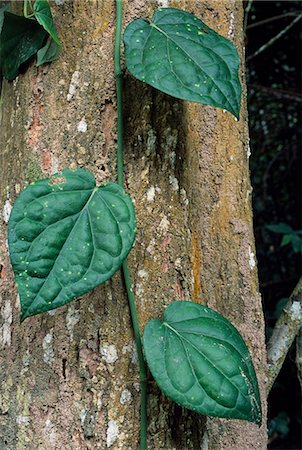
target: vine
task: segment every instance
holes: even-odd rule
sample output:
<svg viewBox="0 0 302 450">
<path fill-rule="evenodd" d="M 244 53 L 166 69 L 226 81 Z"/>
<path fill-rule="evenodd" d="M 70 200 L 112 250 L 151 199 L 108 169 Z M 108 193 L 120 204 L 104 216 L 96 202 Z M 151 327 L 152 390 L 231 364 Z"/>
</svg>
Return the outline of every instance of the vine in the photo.
<svg viewBox="0 0 302 450">
<path fill-rule="evenodd" d="M 122 270 L 127 293 L 132 324 L 135 339 L 138 358 L 140 377 L 140 394 L 141 398 L 140 413 L 140 446 L 142 450 L 147 449 L 147 370 L 143 353 L 139 324 L 137 314 L 128 265 L 127 258 L 123 263 Z M 122 83 L 121 57 L 120 52 L 121 44 L 122 22 L 122 0 L 116 0 L 116 27 L 115 50 L 114 60 L 115 64 L 116 91 L 117 101 L 117 160 L 117 172 L 119 185 L 123 187 L 123 106 Z"/>
<path fill-rule="evenodd" d="M 12 210 L 8 226 L 9 252 L 21 301 L 21 319 L 65 305 L 109 279 L 121 268 L 127 293 L 140 370 L 141 409 L 140 446 L 142 450 L 147 449 L 147 364 L 160 389 L 171 399 L 185 407 L 205 415 L 246 420 L 261 424 L 261 405 L 256 373 L 245 342 L 234 326 L 221 315 L 205 306 L 187 301 L 175 301 L 165 309 L 162 321 L 150 320 L 145 327 L 142 341 L 127 260 L 136 236 L 136 218 L 133 204 L 123 185 L 123 107 L 121 58 L 122 0 L 116 0 L 116 33 L 114 59 L 117 101 L 117 183 L 107 183 L 97 187 L 93 175 L 84 169 L 66 170 L 49 178 L 32 183 L 18 197 Z M 127 26 L 124 35 L 126 66 L 134 77 L 168 94 L 183 100 L 199 102 L 227 110 L 239 119 L 241 88 L 238 76 L 239 58 L 235 46 L 188 12 L 173 8 L 160 8 L 154 13 L 151 23 L 144 19 L 136 19 Z M 16 77 L 22 64 L 37 52 L 38 64 L 45 61 L 51 46 L 58 50 L 60 43 L 47 0 L 37 0 L 33 3 L 24 0 L 24 18 L 2 10 L 3 25 L 0 36 L 0 53 L 3 75 L 9 80 Z M 31 37 L 27 50 L 13 62 L 9 52 L 15 38 L 10 28 L 12 23 L 18 23 L 22 30 L 21 39 Z M 43 48 L 45 53 L 43 59 L 39 53 Z"/>
</svg>

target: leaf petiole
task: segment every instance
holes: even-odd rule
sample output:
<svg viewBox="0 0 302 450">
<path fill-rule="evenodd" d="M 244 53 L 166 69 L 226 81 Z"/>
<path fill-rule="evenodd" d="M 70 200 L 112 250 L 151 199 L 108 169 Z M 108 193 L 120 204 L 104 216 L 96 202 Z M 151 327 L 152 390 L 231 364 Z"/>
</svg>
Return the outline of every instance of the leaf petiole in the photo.
<svg viewBox="0 0 302 450">
<path fill-rule="evenodd" d="M 33 9 L 32 5 L 31 0 L 24 0 L 23 11 L 24 17 L 28 19 L 30 19 L 34 17 Z M 28 4 L 31 11 L 31 13 L 28 13 Z"/>
</svg>

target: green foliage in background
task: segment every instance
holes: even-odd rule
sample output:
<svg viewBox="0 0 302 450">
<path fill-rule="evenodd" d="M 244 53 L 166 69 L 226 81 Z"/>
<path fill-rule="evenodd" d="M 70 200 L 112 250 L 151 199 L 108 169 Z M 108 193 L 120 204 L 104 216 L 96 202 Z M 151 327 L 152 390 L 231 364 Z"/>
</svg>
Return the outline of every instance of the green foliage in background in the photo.
<svg viewBox="0 0 302 450">
<path fill-rule="evenodd" d="M 19 16 L 8 11 L 10 5 L 6 3 L 0 7 L 0 67 L 4 78 L 8 80 L 12 80 L 16 78 L 20 72 L 22 65 L 35 55 L 37 55 L 37 65 L 52 61 L 58 58 L 60 52 L 61 46 L 60 42 L 48 2 L 45 0 L 36 0 L 31 8 L 32 3 L 24 0 L 24 16 Z"/>
<path fill-rule="evenodd" d="M 291 29 L 259 55 L 248 61 L 247 68 L 249 119 L 251 153 L 250 163 L 253 189 L 253 202 L 254 224 L 260 286 L 266 321 L 266 330 L 268 339 L 272 329 L 301 274 L 301 252 L 299 252 L 301 235 L 301 141 L 302 137 L 301 118 L 301 51 L 302 41 L 301 19 Z M 269 397 L 268 419 L 269 423 L 269 449 L 301 448 L 301 397 L 295 362 L 295 345 L 288 356 Z M 258 1 L 252 2 L 247 25 L 247 56 L 254 54 L 258 49 L 283 30 L 301 14 L 301 1 L 287 1 L 270 2 Z"/>
</svg>

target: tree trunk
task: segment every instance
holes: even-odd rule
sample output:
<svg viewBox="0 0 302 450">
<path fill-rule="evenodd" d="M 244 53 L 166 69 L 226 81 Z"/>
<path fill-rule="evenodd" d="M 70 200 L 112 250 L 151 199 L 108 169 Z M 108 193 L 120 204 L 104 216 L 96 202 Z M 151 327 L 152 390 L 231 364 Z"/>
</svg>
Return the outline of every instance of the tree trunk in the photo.
<svg viewBox="0 0 302 450">
<path fill-rule="evenodd" d="M 1 230 L 0 407 L 0 448 L 12 450 L 95 449 L 115 448 L 137 449 L 139 436 L 139 374 L 126 297 L 120 274 L 94 291 L 62 308 L 19 322 L 19 302 L 6 249 L 6 224 L 11 206 L 19 192 L 31 181 L 48 176 L 66 167 L 85 167 L 94 173 L 99 183 L 116 179 L 116 110 L 113 53 L 115 9 L 113 0 L 81 1 L 56 0 L 52 11 L 63 43 L 63 53 L 57 62 L 37 68 L 33 65 L 13 82 L 4 81 L 2 86 L 1 161 L 0 189 L 4 219 Z M 160 317 L 165 306 L 178 298 L 206 304 L 227 317 L 240 331 L 248 344 L 256 367 L 265 409 L 265 352 L 263 319 L 257 281 L 251 209 L 251 189 L 248 167 L 248 133 L 246 103 L 244 94 L 240 122 L 229 113 L 208 106 L 180 101 L 156 91 L 125 73 L 125 173 L 127 188 L 135 201 L 138 224 L 138 235 L 129 259 L 141 328 L 151 318 Z M 148 439 L 150 449 L 176 449 L 245 450 L 266 448 L 265 418 L 261 429 L 247 422 L 206 418 L 183 409 L 169 400 L 151 382 L 149 386 Z M 245 94 L 242 19 L 243 11 L 241 1 L 157 1 L 130 0 L 124 5 L 124 25 L 134 18 L 150 16 L 157 6 L 176 6 L 195 14 L 218 32 L 234 41 L 241 57 L 241 78 Z"/>
</svg>

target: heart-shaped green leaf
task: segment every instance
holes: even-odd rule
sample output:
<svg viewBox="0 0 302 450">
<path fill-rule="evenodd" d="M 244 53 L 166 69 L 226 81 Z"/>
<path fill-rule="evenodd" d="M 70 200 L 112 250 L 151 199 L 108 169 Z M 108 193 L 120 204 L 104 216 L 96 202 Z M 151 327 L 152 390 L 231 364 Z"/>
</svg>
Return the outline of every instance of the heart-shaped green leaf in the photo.
<svg viewBox="0 0 302 450">
<path fill-rule="evenodd" d="M 36 0 L 34 4 L 33 12 L 34 12 L 35 17 L 38 22 L 49 34 L 55 42 L 59 45 L 60 45 L 60 41 L 56 28 L 54 24 L 52 15 L 50 7 L 47 0 Z"/>
<path fill-rule="evenodd" d="M 45 30 L 35 21 L 7 12 L 5 12 L 3 24 L 0 37 L 0 58 L 3 75 L 7 80 L 13 80 L 18 75 L 20 65 L 25 62 L 40 49 L 46 36 Z"/>
<path fill-rule="evenodd" d="M 21 319 L 59 307 L 84 294 L 110 278 L 119 269 L 130 250 L 135 239 L 136 223 L 134 208 L 131 199 L 119 185 L 110 182 L 95 188 L 95 179 L 91 173 L 82 169 L 74 171 L 68 169 L 50 178 L 41 180 L 28 186 L 17 199 L 11 213 L 8 229 L 8 239 L 10 256 L 21 301 Z"/>
<path fill-rule="evenodd" d="M 39 66 L 45 63 L 50 62 L 55 60 L 59 57 L 61 46 L 56 43 L 50 36 L 46 43 L 37 53 L 37 66 Z"/>
<path fill-rule="evenodd" d="M 193 15 L 185 11 L 173 8 L 163 8 L 155 11 L 151 23 L 143 19 L 134 20 L 127 26 L 124 35 L 126 62 L 128 70 L 137 78 L 172 96 L 182 99 L 211 105 L 225 109 L 239 117 L 241 94 L 241 87 L 238 76 L 239 59 L 236 47 L 227 39 L 218 34 Z"/>
<path fill-rule="evenodd" d="M 205 415 L 217 417 L 245 419 L 261 425 L 261 404 L 256 374 L 246 344 L 234 326 L 221 315 L 205 306 L 190 302 L 182 301 L 173 303 L 165 310 L 163 324 L 158 320 L 151 320 L 145 327 L 143 338 L 143 344 L 148 365 L 155 380 L 162 391 L 169 397 L 181 405 Z"/>
</svg>

